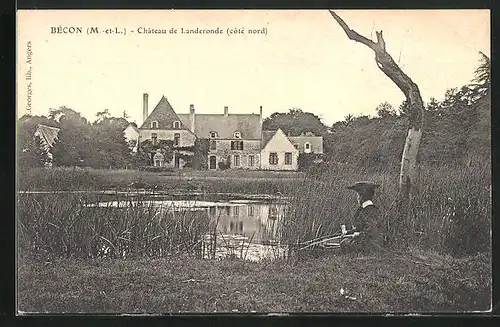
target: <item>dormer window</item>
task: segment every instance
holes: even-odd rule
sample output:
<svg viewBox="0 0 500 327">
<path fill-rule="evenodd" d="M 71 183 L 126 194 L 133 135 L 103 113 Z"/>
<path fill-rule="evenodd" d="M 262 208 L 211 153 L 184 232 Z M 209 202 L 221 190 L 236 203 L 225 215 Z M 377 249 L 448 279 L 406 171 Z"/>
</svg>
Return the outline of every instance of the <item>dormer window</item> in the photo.
<svg viewBox="0 0 500 327">
<path fill-rule="evenodd" d="M 151 128 L 153 129 L 157 129 L 158 127 L 158 121 L 151 121 Z"/>
<path fill-rule="evenodd" d="M 211 131 L 210 134 L 210 138 L 217 138 L 218 137 L 217 132 L 213 131 Z"/>
<path fill-rule="evenodd" d="M 308 142 L 307 141 L 304 145 L 304 152 L 306 153 L 310 153 L 311 151 L 311 144 Z"/>
<path fill-rule="evenodd" d="M 176 129 L 180 129 L 180 121 L 174 121 L 173 124 L 173 128 Z"/>
<path fill-rule="evenodd" d="M 234 138 L 239 139 L 241 138 L 241 133 L 238 131 L 237 130 L 234 134 Z"/>
</svg>

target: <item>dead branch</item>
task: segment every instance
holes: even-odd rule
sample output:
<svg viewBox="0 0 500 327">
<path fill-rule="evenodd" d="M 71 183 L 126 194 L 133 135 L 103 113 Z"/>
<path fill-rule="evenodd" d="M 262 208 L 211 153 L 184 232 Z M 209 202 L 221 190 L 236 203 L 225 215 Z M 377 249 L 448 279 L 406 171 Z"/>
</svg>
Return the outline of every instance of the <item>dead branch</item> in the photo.
<svg viewBox="0 0 500 327">
<path fill-rule="evenodd" d="M 381 71 L 393 81 L 403 93 L 409 102 L 415 110 L 410 110 L 410 128 L 415 127 L 418 131 L 421 127 L 422 123 L 422 112 L 419 107 L 423 108 L 423 102 L 417 85 L 404 73 L 391 56 L 387 53 L 385 41 L 383 37 L 383 31 L 376 31 L 377 43 L 371 40 L 350 29 L 343 19 L 338 16 L 333 10 L 328 10 L 334 19 L 335 19 L 345 32 L 349 39 L 362 43 L 372 49 L 375 53 L 375 57 L 377 65 Z"/>
</svg>

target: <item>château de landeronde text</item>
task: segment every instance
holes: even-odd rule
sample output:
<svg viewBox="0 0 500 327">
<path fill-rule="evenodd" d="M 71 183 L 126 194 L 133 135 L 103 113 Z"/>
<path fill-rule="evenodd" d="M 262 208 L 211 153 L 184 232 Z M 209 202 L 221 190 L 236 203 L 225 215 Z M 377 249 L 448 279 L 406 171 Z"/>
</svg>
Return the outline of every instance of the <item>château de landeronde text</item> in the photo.
<svg viewBox="0 0 500 327">
<path fill-rule="evenodd" d="M 132 34 L 208 34 L 225 34 L 223 29 L 219 27 L 215 28 L 178 28 L 163 28 L 141 27 L 134 29 L 129 29 L 116 27 L 110 28 L 104 28 L 92 26 L 93 27 L 71 26 L 50 26 L 50 34 L 88 34 L 86 35 L 95 34 L 121 34 L 126 35 L 127 31 Z M 267 35 L 267 28 L 265 27 L 257 29 L 250 29 L 241 27 L 239 28 L 227 28 L 225 32 L 229 35 L 238 34 L 263 34 Z"/>
</svg>

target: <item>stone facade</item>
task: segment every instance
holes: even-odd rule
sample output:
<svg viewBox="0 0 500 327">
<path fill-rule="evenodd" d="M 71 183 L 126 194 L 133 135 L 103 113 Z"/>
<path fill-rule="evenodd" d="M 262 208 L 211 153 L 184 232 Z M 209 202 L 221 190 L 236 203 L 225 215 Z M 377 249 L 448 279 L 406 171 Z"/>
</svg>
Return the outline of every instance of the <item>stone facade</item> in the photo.
<svg viewBox="0 0 500 327">
<path fill-rule="evenodd" d="M 280 130 L 276 131 L 262 131 L 262 106 L 258 114 L 230 114 L 227 105 L 222 114 L 196 114 L 194 105 L 190 105 L 189 114 L 177 114 L 166 98 L 162 97 L 152 112 L 148 114 L 147 94 L 144 94 L 143 111 L 143 123 L 139 130 L 139 143 L 149 140 L 154 146 L 162 140 L 168 140 L 173 142 L 174 159 L 174 166 L 180 168 L 185 164 L 181 157 L 176 155 L 182 150 L 182 156 L 186 156 L 186 148 L 193 147 L 197 138 L 209 140 L 209 149 L 207 157 L 207 167 L 212 170 L 229 168 L 233 169 L 298 170 L 298 153 L 309 153 L 309 151 L 322 154 L 322 138 L 311 135 L 289 138 Z M 153 160 L 152 165 L 158 163 Z M 151 153 L 152 159 L 155 153 Z"/>
</svg>

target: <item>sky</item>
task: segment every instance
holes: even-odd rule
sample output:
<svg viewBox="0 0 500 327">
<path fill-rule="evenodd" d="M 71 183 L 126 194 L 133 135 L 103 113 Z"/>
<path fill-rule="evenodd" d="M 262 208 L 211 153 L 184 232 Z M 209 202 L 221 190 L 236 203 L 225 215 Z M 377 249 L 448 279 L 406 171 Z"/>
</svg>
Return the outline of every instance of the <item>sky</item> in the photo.
<svg viewBox="0 0 500 327">
<path fill-rule="evenodd" d="M 327 10 L 237 10 L 215 11 L 209 10 L 115 11 L 20 11 L 18 15 L 17 37 L 17 113 L 19 117 L 29 112 L 34 115 L 47 115 L 50 108 L 66 106 L 79 112 L 92 122 L 97 112 L 108 109 L 113 116 L 122 116 L 124 111 L 138 124 L 142 123 L 142 93 L 149 93 L 149 113 L 164 95 L 178 113 L 188 113 L 190 104 L 194 104 L 197 113 L 223 113 L 225 105 L 229 107 L 229 113 L 257 113 L 262 105 L 264 118 L 275 112 L 285 112 L 294 107 L 318 115 L 328 126 L 348 115 L 375 115 L 377 105 L 386 101 L 396 107 L 404 100 L 404 95 L 377 67 L 372 49 L 349 39 Z M 382 30 L 388 52 L 419 87 L 425 103 L 431 98 L 442 99 L 447 89 L 470 83 L 480 59 L 479 50 L 490 56 L 490 10 L 337 10 L 337 14 L 354 30 L 375 40 L 375 31 Z M 177 34 L 139 34 L 138 28 L 177 29 Z M 180 34 L 181 29 L 221 29 L 224 34 Z M 67 34 L 51 33 L 53 27 L 82 27 L 82 34 Z M 104 34 L 104 29 L 117 28 L 126 34 Z M 266 34 L 248 34 L 249 29 L 265 29 Z M 227 35 L 228 29 L 242 29 L 245 33 Z M 99 34 L 86 34 L 89 27 L 99 27 Z M 28 41 L 31 52 L 31 62 L 27 63 Z M 31 80 L 26 80 L 26 73 L 31 67 Z"/>
</svg>

